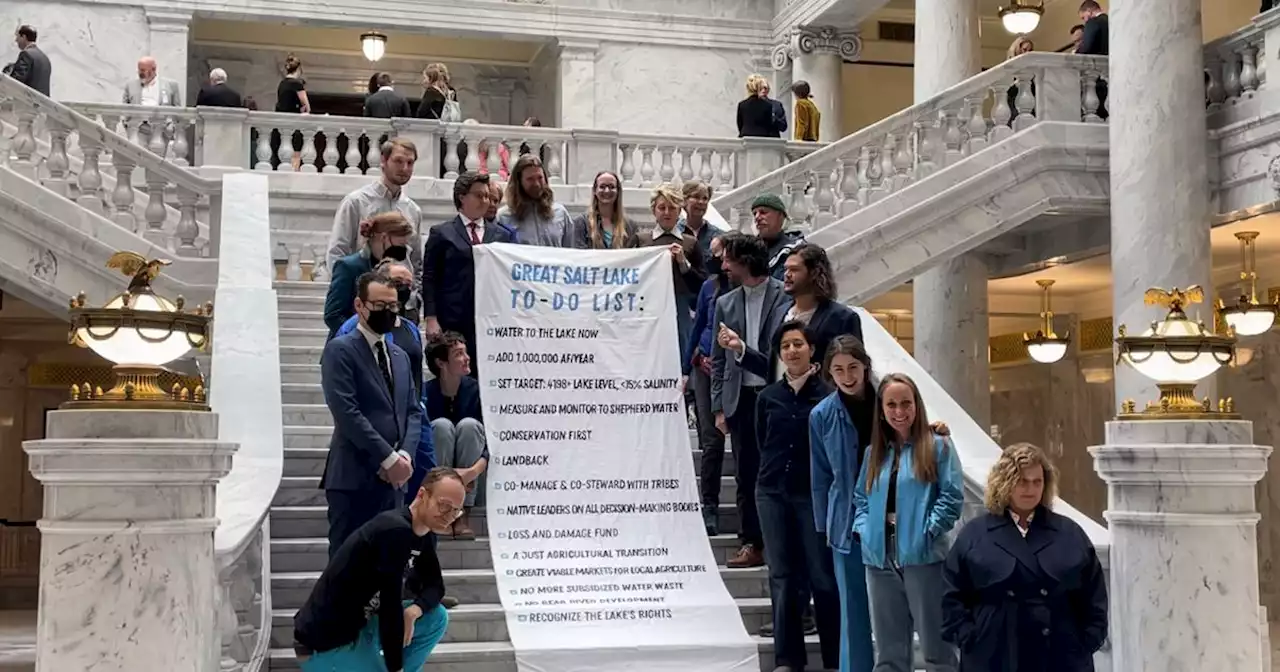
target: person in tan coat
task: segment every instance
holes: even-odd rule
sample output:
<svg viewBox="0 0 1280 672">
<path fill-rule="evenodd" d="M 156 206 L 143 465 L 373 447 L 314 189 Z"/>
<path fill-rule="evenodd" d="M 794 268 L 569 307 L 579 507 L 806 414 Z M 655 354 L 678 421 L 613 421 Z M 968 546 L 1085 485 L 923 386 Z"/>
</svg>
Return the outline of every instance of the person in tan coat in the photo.
<svg viewBox="0 0 1280 672">
<path fill-rule="evenodd" d="M 792 91 L 796 99 L 794 116 L 795 120 L 794 133 L 794 140 L 819 142 L 819 130 L 821 114 L 811 96 L 811 88 L 808 82 L 801 80 L 792 84 Z"/>
</svg>

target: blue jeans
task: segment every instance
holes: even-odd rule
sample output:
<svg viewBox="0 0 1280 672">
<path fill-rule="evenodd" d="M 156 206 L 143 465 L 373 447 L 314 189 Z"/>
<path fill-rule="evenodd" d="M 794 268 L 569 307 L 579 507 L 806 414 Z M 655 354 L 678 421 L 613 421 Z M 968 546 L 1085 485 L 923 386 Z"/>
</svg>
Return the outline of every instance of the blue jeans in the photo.
<svg viewBox="0 0 1280 672">
<path fill-rule="evenodd" d="M 775 658 L 777 666 L 788 666 L 798 671 L 804 670 L 808 664 L 802 616 L 812 594 L 821 652 L 822 667 L 829 669 L 839 665 L 840 617 L 839 595 L 833 570 L 831 554 L 814 528 L 811 496 L 807 493 L 788 493 L 770 488 L 756 490 L 757 508 L 764 540 L 764 552 L 768 568 L 774 623 Z"/>
<path fill-rule="evenodd" d="M 941 638 L 942 616 L 941 596 L 945 587 L 941 562 L 925 565 L 911 565 L 885 569 L 866 566 L 866 581 L 877 653 L 876 672 L 913 672 L 913 631 L 918 635 L 926 667 L 931 672 L 956 672 L 958 663 L 955 649 Z"/>
<path fill-rule="evenodd" d="M 865 568 L 861 560 L 861 547 L 856 541 L 850 553 L 846 554 L 832 550 L 835 574 L 841 602 L 841 620 L 842 624 L 841 639 L 840 672 L 871 672 L 874 664 L 874 653 Z"/>
<path fill-rule="evenodd" d="M 357 640 L 349 645 L 314 654 L 300 665 L 301 672 L 385 672 L 387 668 L 381 649 L 377 614 L 374 614 L 361 631 Z M 412 639 L 404 651 L 404 671 L 419 672 L 425 664 L 431 652 L 444 635 L 449 619 L 446 610 L 439 605 L 416 621 Z M 406 608 L 412 601 L 404 601 Z"/>
</svg>

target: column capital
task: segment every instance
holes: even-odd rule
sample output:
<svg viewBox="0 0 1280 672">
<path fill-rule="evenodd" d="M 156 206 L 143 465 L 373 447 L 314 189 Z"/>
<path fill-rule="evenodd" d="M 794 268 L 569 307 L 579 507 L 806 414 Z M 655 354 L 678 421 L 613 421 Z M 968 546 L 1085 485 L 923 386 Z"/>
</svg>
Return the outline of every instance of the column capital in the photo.
<svg viewBox="0 0 1280 672">
<path fill-rule="evenodd" d="M 862 42 L 859 31 L 842 29 L 834 26 L 799 26 L 792 29 L 789 45 L 792 51 L 792 57 L 802 54 L 831 54 L 838 55 L 844 60 L 856 60 L 861 56 Z"/>
<path fill-rule="evenodd" d="M 594 61 L 598 53 L 600 46 L 599 41 L 592 40 L 558 39 L 559 51 L 560 60 L 585 61 Z"/>
<path fill-rule="evenodd" d="M 145 11 L 149 26 L 153 31 L 176 32 L 189 32 L 193 15 L 191 11 L 169 10 L 163 10 L 148 8 Z"/>
</svg>

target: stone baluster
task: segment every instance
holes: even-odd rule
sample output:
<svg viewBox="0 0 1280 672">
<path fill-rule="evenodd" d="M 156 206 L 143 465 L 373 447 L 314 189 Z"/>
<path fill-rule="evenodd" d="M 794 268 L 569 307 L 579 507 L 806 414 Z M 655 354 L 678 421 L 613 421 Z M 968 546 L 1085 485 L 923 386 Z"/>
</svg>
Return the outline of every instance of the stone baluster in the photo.
<svg viewBox="0 0 1280 672">
<path fill-rule="evenodd" d="M 794 222 L 802 224 L 808 223 L 811 214 L 805 192 L 806 188 L 811 182 L 813 177 L 812 173 L 806 172 L 793 177 L 785 182 L 789 195 L 788 215 Z"/>
<path fill-rule="evenodd" d="M 1222 54 L 1223 85 L 1226 95 L 1226 102 L 1233 104 L 1237 102 L 1241 92 L 1241 84 L 1239 74 L 1237 55 L 1231 51 L 1227 51 Z"/>
<path fill-rule="evenodd" d="M 292 139 L 293 135 L 293 129 L 286 127 L 279 128 L 280 144 L 277 154 L 278 158 L 277 171 L 292 171 L 292 162 L 295 152 Z"/>
<path fill-rule="evenodd" d="M 699 163 L 698 178 L 704 183 L 712 186 L 715 175 L 712 165 L 712 156 L 714 152 L 709 149 L 698 149 Z"/>
<path fill-rule="evenodd" d="M 360 164 L 363 156 L 359 148 L 359 134 L 345 134 L 348 141 L 347 149 L 344 156 L 345 167 L 341 169 L 342 174 L 347 175 L 356 175 L 361 174 Z"/>
<path fill-rule="evenodd" d="M 342 172 L 339 165 L 343 155 L 338 151 L 338 142 L 340 138 L 348 137 L 345 129 L 340 129 L 327 138 L 325 148 L 322 154 L 323 167 L 320 172 L 327 174 L 338 174 Z M 357 153 L 357 163 L 358 161 L 358 151 Z"/>
<path fill-rule="evenodd" d="M 547 143 L 548 149 L 547 153 L 548 157 L 546 168 L 548 182 L 552 184 L 564 184 L 563 155 L 562 149 L 564 145 L 562 141 L 556 141 Z"/>
<path fill-rule="evenodd" d="M 931 174 L 937 170 L 938 166 L 936 159 L 937 147 L 934 139 L 935 133 L 935 125 L 922 121 L 914 121 L 915 136 L 918 140 L 918 150 L 916 154 L 916 164 L 914 170 L 915 179 L 921 179 Z"/>
<path fill-rule="evenodd" d="M 881 175 L 882 175 L 881 185 L 884 195 L 892 193 L 896 190 L 894 180 L 896 171 L 894 162 L 896 157 L 897 137 L 892 133 L 888 133 L 879 153 Z"/>
<path fill-rule="evenodd" d="M 189 124 L 188 120 L 181 118 L 175 118 L 173 121 L 174 132 L 172 144 L 172 152 L 170 158 L 171 162 L 180 167 L 186 167 L 190 165 L 189 157 L 190 155 L 190 144 L 187 139 L 187 131 Z"/>
<path fill-rule="evenodd" d="M 687 182 L 693 179 L 695 175 L 692 164 L 695 147 L 685 146 L 678 149 L 681 159 L 681 165 L 678 174 L 681 182 Z"/>
<path fill-rule="evenodd" d="M 881 148 L 871 145 L 867 145 L 862 148 L 867 154 L 868 165 L 866 171 L 867 178 L 863 183 L 868 185 L 866 204 L 868 205 L 876 202 L 888 194 L 888 189 L 883 168 L 883 163 L 880 158 Z"/>
<path fill-rule="evenodd" d="M 945 129 L 943 138 L 945 147 L 944 151 L 943 166 L 949 166 L 959 161 L 963 156 L 963 149 L 964 139 L 959 115 L 953 110 L 945 110 L 943 124 Z"/>
<path fill-rule="evenodd" d="M 654 185 L 653 179 L 655 172 L 652 160 L 654 152 L 656 148 L 652 146 L 640 146 L 639 149 L 642 155 L 642 162 L 640 171 L 641 181 L 641 186 L 646 187 L 650 187 Z"/>
<path fill-rule="evenodd" d="M 1010 84 L 1002 84 L 991 87 L 990 92 L 994 100 L 991 112 L 991 118 L 994 124 L 990 132 L 990 140 L 992 144 L 1002 141 L 1012 135 L 1011 123 L 1014 113 L 1010 108 L 1008 102 L 1008 92 L 1014 86 L 1018 86 L 1019 96 L 1022 89 L 1030 86 L 1016 79 Z"/>
<path fill-rule="evenodd" d="M 300 172 L 312 174 L 319 172 L 316 164 L 318 153 L 315 138 L 320 129 L 313 130 L 303 130 L 303 143 L 301 151 L 301 161 Z"/>
<path fill-rule="evenodd" d="M 33 133 L 34 123 L 37 116 L 35 108 L 22 105 L 17 105 L 17 132 L 12 141 L 10 149 L 16 161 L 10 164 L 16 171 L 33 180 L 37 179 L 37 169 L 36 164 L 33 160 L 37 147 L 37 143 Z"/>
<path fill-rule="evenodd" d="M 1013 130 L 1021 131 L 1035 124 L 1037 120 L 1036 111 L 1036 81 L 1034 77 L 1028 75 L 1023 78 L 1025 85 L 1019 87 L 1014 103 L 1018 111 L 1013 123 Z"/>
<path fill-rule="evenodd" d="M 217 617 L 220 639 L 219 672 L 232 672 L 240 669 L 240 665 L 237 661 L 235 650 L 238 646 L 238 621 L 232 597 L 232 589 L 234 566 L 220 570 L 219 582 L 218 613 Z"/>
<path fill-rule="evenodd" d="M 79 134 L 79 144 L 82 156 L 82 168 L 77 178 L 78 190 L 77 203 L 83 207 L 99 215 L 104 214 L 102 195 L 102 177 L 100 171 L 100 157 L 102 149 L 102 144 L 95 134 L 91 132 Z"/>
<path fill-rule="evenodd" d="M 465 172 L 478 172 L 480 165 L 480 147 L 481 141 L 479 137 L 464 133 L 461 137 L 468 149 L 467 154 L 463 163 L 463 168 Z"/>
<path fill-rule="evenodd" d="M 49 134 L 49 154 L 44 164 L 49 177 L 44 181 L 45 186 L 65 197 L 69 195 L 68 190 L 69 162 L 66 149 L 70 128 L 52 118 L 46 118 L 46 124 Z"/>
<path fill-rule="evenodd" d="M 101 116 L 101 125 L 108 131 L 114 133 L 119 133 L 120 115 L 107 115 L 105 114 Z M 100 145 L 100 161 L 105 164 L 110 164 L 112 160 L 112 151 L 110 147 L 105 145 Z M 79 141 L 83 144 L 84 138 L 80 137 Z"/>
<path fill-rule="evenodd" d="M 737 209 L 737 223 L 738 221 L 737 231 L 754 234 L 754 218 L 751 209 L 744 204 Z"/>
<path fill-rule="evenodd" d="M 122 118 L 122 122 L 125 126 L 125 134 L 127 139 L 133 144 L 145 147 L 141 134 L 142 121 L 138 119 Z"/>
<path fill-rule="evenodd" d="M 288 281 L 299 281 L 302 279 L 301 258 L 301 249 L 297 247 L 288 250 L 287 264 L 285 271 L 285 279 Z"/>
<path fill-rule="evenodd" d="M 501 145 L 501 139 L 482 139 L 482 143 L 486 146 L 487 150 L 486 154 L 486 167 L 487 173 L 497 180 L 500 175 L 502 166 L 500 149 Z"/>
<path fill-rule="evenodd" d="M 895 146 L 893 155 L 894 179 L 893 188 L 895 192 L 904 188 L 913 182 L 912 169 L 914 164 L 912 146 L 914 136 L 910 133 L 904 133 Z"/>
<path fill-rule="evenodd" d="M 734 165 L 735 154 L 733 150 L 720 150 L 716 152 L 718 157 L 719 177 L 718 186 L 726 188 L 732 188 L 735 186 Z"/>
<path fill-rule="evenodd" d="M 326 259 L 325 250 L 320 246 L 314 244 L 309 247 L 314 264 L 310 280 L 317 282 L 328 282 L 330 277 Z"/>
<path fill-rule="evenodd" d="M 1225 99 L 1225 90 L 1222 83 L 1222 65 L 1220 60 L 1214 55 L 1206 53 L 1205 58 L 1205 72 L 1207 77 L 1206 90 L 1206 98 L 1208 102 L 1208 109 L 1212 111 L 1220 109 Z"/>
<path fill-rule="evenodd" d="M 133 160 L 116 152 L 112 161 L 116 174 L 116 184 L 113 190 L 111 200 L 114 207 L 113 222 L 129 231 L 135 231 L 137 223 L 133 210 L 135 195 L 132 186 L 133 172 L 136 166 Z"/>
<path fill-rule="evenodd" d="M 181 256 L 192 257 L 201 256 L 195 242 L 200 232 L 196 218 L 196 208 L 200 197 L 199 193 L 191 189 L 178 185 L 177 190 L 177 196 L 180 216 L 174 231 L 174 237 L 176 241 L 176 253 Z"/>
<path fill-rule="evenodd" d="M 161 157 L 165 157 L 167 153 L 168 145 L 166 138 L 168 120 L 161 113 L 155 112 L 149 122 L 149 135 L 147 145 L 148 149 L 154 154 Z"/>
<path fill-rule="evenodd" d="M 858 188 L 856 196 L 858 207 L 864 207 L 870 204 L 872 187 L 870 172 L 872 162 L 871 146 L 863 145 L 859 150 L 857 161 L 857 178 Z"/>
<path fill-rule="evenodd" d="M 965 99 L 967 107 L 967 126 L 966 130 L 968 135 L 967 148 L 968 155 L 972 155 L 987 147 L 987 128 L 986 121 L 983 115 L 983 96 L 970 96 Z"/>
<path fill-rule="evenodd" d="M 834 221 L 836 217 L 835 212 L 836 198 L 833 190 L 832 171 L 826 170 L 818 170 L 814 179 L 813 208 L 813 226 L 815 230 L 826 226 Z"/>
<path fill-rule="evenodd" d="M 167 209 L 165 203 L 165 191 L 168 181 L 156 171 L 148 169 L 145 174 L 148 197 L 148 201 L 144 211 L 146 222 L 146 227 L 145 231 L 140 232 L 146 240 L 162 248 L 169 249 L 163 229 L 167 215 Z"/>
<path fill-rule="evenodd" d="M 1087 123 L 1102 123 L 1103 121 L 1099 114 L 1100 99 L 1097 93 L 1097 83 L 1099 79 L 1098 73 L 1094 72 L 1086 72 L 1082 74 L 1083 120 Z"/>
<path fill-rule="evenodd" d="M 659 176 L 662 183 L 671 183 L 676 173 L 673 163 L 673 154 L 676 148 L 668 146 L 659 148 L 659 152 L 661 157 L 661 163 L 659 171 Z"/>
<path fill-rule="evenodd" d="M 620 179 L 624 185 L 632 185 L 635 174 L 635 167 L 633 157 L 635 148 L 633 144 L 619 143 L 619 150 L 621 154 L 620 167 Z"/>
<path fill-rule="evenodd" d="M 515 162 L 518 158 L 519 154 L 520 141 L 508 139 L 501 141 L 503 146 L 507 147 L 507 153 L 508 157 L 512 157 L 509 160 L 508 170 L 514 167 Z"/>
<path fill-rule="evenodd" d="M 272 129 L 263 127 L 258 127 L 258 139 L 254 154 L 256 159 L 254 166 L 254 170 L 261 171 L 269 171 L 273 170 L 272 162 L 273 154 L 270 143 Z"/>
<path fill-rule="evenodd" d="M 1265 47 L 1265 38 L 1252 46 L 1255 50 L 1256 70 L 1256 75 L 1258 83 L 1258 89 L 1264 88 L 1266 83 L 1266 63 L 1267 61 Z"/>
<path fill-rule="evenodd" d="M 446 153 L 444 158 L 445 178 L 451 180 L 458 178 L 460 163 L 458 153 L 458 146 L 459 136 L 451 130 L 445 130 Z"/>
<path fill-rule="evenodd" d="M 1241 51 L 1242 64 L 1240 72 L 1240 83 L 1243 97 L 1251 98 L 1259 86 L 1256 62 L 1256 58 L 1258 51 L 1254 45 L 1250 44 L 1245 46 Z"/>
<path fill-rule="evenodd" d="M 381 148 L 377 140 L 379 136 L 369 134 L 366 129 L 360 129 L 360 137 L 368 139 L 368 148 L 364 159 L 368 166 L 366 174 L 376 174 L 380 172 L 381 160 Z M 457 159 L 455 146 L 455 170 L 456 172 Z"/>
<path fill-rule="evenodd" d="M 841 160 L 841 178 L 838 184 L 840 197 L 837 209 L 839 216 L 847 216 L 858 210 L 860 206 L 859 202 L 861 167 L 861 157 L 846 153 Z"/>
</svg>

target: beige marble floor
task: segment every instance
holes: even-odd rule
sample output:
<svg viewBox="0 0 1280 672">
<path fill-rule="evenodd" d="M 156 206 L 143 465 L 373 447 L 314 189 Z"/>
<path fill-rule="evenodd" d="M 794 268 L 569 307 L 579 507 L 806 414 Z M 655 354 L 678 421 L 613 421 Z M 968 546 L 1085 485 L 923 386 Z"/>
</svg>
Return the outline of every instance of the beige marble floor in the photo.
<svg viewBox="0 0 1280 672">
<path fill-rule="evenodd" d="M 23 672 L 34 669 L 36 624 L 34 611 L 0 611 L 0 672 Z"/>
</svg>

